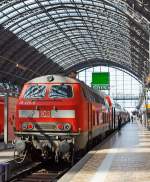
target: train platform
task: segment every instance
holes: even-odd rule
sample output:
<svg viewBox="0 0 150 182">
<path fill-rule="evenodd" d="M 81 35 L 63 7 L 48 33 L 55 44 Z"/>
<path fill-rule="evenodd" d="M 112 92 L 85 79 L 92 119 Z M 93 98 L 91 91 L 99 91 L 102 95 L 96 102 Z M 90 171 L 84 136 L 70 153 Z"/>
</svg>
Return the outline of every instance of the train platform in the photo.
<svg viewBox="0 0 150 182">
<path fill-rule="evenodd" d="M 6 162 L 8 162 L 14 159 L 14 150 L 12 149 L 4 149 L 6 150 L 3 149 L 1 150 L 0 151 L 0 164 Z"/>
<path fill-rule="evenodd" d="M 79 181 L 86 182 L 142 182 L 140 181 L 146 182 L 150 182 L 150 131 L 144 128 L 139 121 L 134 121 L 136 122 L 126 124 L 120 131 L 115 133 L 110 136 L 101 144 L 88 153 L 84 158 L 80 161 L 65 175 L 58 182 L 81 182 Z"/>
<path fill-rule="evenodd" d="M 22 163 L 17 163 L 14 159 L 14 149 L 13 149 L 11 144 L 6 146 L 9 148 L 5 149 L 2 147 L 3 145 L 0 147 L 0 182 L 4 182 L 8 181 L 23 171 L 29 168 L 30 166 L 30 168 L 35 165 L 35 164 L 28 160 L 26 160 Z"/>
<path fill-rule="evenodd" d="M 0 151 L 7 150 L 8 149 L 12 149 L 13 148 L 13 144 L 11 143 L 5 144 L 4 142 L 0 142 Z"/>
</svg>

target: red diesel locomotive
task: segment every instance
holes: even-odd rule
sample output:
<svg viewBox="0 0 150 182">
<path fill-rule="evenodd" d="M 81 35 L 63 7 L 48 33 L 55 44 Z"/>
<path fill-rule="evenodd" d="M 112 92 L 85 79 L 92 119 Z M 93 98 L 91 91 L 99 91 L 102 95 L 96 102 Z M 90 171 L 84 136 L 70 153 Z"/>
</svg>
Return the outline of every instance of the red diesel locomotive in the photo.
<svg viewBox="0 0 150 182">
<path fill-rule="evenodd" d="M 78 80 L 58 75 L 48 75 L 33 79 L 25 84 L 22 91 L 17 104 L 16 125 L 16 129 L 15 133 L 17 137 L 16 144 L 16 150 L 20 153 L 28 154 L 24 151 L 30 151 L 30 155 L 33 157 L 37 154 L 47 157 L 53 157 L 57 161 L 60 159 L 72 160 L 75 152 L 84 150 L 94 141 L 98 139 L 104 135 L 109 131 L 115 129 L 116 125 L 114 124 L 115 120 L 115 112 L 112 105 L 110 98 L 105 96 L 103 93 L 98 93 L 89 87 L 84 83 Z"/>
</svg>

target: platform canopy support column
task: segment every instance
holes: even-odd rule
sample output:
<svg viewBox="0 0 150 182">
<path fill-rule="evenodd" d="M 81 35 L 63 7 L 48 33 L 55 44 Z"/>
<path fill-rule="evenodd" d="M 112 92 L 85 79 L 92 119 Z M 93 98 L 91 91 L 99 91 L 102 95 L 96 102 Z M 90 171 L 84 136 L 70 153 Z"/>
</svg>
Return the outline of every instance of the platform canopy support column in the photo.
<svg viewBox="0 0 150 182">
<path fill-rule="evenodd" d="M 4 101 L 4 143 L 6 147 L 8 143 L 8 96 L 9 95 L 5 94 Z"/>
</svg>

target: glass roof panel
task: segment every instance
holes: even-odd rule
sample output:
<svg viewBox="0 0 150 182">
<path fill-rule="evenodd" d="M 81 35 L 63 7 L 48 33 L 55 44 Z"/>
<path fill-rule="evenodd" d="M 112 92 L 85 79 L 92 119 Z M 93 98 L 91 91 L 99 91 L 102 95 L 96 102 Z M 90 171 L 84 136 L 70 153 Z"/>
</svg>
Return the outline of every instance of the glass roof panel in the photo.
<svg viewBox="0 0 150 182">
<path fill-rule="evenodd" d="M 144 72 L 148 72 L 148 36 L 142 27 L 139 27 L 128 15 L 128 7 L 126 3 L 122 1 L 110 0 L 51 0 L 52 1 L 44 0 L 29 0 L 21 1 L 12 0 L 10 1 L 0 1 L 0 22 L 3 26 L 5 28 L 13 32 L 21 39 L 27 42 L 41 53 L 45 55 L 48 59 L 51 59 L 54 63 L 58 63 L 65 70 L 77 65 L 81 62 L 85 62 L 88 60 L 95 60 L 95 64 L 97 64 L 96 60 L 103 58 L 113 63 L 114 61 L 122 66 L 130 66 L 131 71 L 140 76 L 139 70 Z M 142 60 L 145 60 L 145 66 L 141 67 Z"/>
</svg>

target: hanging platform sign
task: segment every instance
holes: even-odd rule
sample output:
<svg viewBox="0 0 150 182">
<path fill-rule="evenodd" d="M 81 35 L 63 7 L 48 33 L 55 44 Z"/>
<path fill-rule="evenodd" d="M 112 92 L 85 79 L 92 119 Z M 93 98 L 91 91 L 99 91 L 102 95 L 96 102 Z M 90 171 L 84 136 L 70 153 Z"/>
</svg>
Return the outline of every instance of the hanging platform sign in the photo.
<svg viewBox="0 0 150 182">
<path fill-rule="evenodd" d="M 110 88 L 110 86 L 108 85 L 104 85 L 92 84 L 92 88 L 98 90 L 109 90 Z"/>
<path fill-rule="evenodd" d="M 91 84 L 92 88 L 96 89 L 97 90 L 109 90 L 110 88 L 110 73 L 108 72 L 93 72 L 92 75 L 92 82 Z"/>
</svg>

